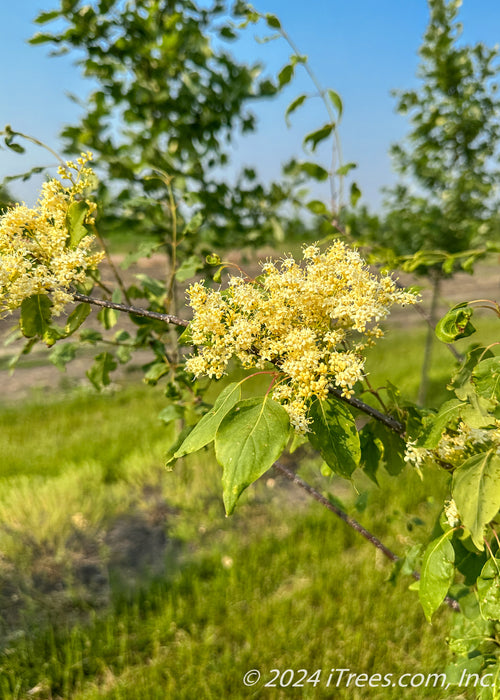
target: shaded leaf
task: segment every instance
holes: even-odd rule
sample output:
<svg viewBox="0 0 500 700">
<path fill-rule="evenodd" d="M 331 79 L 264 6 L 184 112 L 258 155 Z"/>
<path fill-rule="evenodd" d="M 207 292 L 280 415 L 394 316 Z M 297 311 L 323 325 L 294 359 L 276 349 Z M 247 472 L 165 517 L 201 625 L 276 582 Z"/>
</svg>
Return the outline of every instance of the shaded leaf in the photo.
<svg viewBox="0 0 500 700">
<path fill-rule="evenodd" d="M 378 438 L 383 447 L 383 459 L 385 468 L 390 475 L 395 476 L 399 474 L 404 468 L 406 464 L 404 460 L 406 445 L 403 439 L 394 432 L 382 424 L 377 422 L 373 426 L 373 433 Z"/>
<path fill-rule="evenodd" d="M 319 452 L 332 471 L 345 477 L 350 477 L 360 462 L 361 454 L 359 435 L 351 411 L 345 403 L 332 397 L 325 401 L 316 400 L 311 406 L 310 415 L 312 422 L 308 436 L 310 442 Z"/>
<path fill-rule="evenodd" d="M 24 336 L 29 338 L 37 336 L 42 338 L 50 326 L 52 302 L 47 295 L 36 294 L 23 300 L 21 307 L 20 327 Z"/>
<path fill-rule="evenodd" d="M 65 371 L 67 364 L 75 358 L 77 346 L 76 343 L 72 343 L 68 342 L 68 343 L 59 344 L 54 347 L 49 356 L 49 361 L 62 371 Z"/>
<path fill-rule="evenodd" d="M 265 16 L 266 21 L 269 27 L 272 28 L 277 29 L 281 29 L 281 23 L 277 16 L 273 14 L 269 13 L 268 12 Z"/>
<path fill-rule="evenodd" d="M 175 420 L 182 418 L 185 410 L 183 406 L 175 405 L 171 404 L 165 408 L 158 414 L 158 418 L 163 422 L 167 424 Z"/>
</svg>

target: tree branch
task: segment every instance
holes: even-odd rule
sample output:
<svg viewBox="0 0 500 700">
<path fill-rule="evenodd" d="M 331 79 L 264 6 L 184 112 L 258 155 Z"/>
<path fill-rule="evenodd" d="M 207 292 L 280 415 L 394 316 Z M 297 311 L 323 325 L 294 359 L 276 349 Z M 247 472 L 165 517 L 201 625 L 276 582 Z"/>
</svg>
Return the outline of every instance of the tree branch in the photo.
<svg viewBox="0 0 500 700">
<path fill-rule="evenodd" d="M 75 292 L 71 292 L 75 300 L 78 301 L 91 304 L 102 307 L 109 308 L 135 315 L 162 321 L 169 324 L 186 327 L 189 325 L 189 321 L 181 319 L 173 315 L 169 314 L 149 311 L 139 307 L 135 307 L 130 305 L 122 304 L 85 295 Z"/>
<path fill-rule="evenodd" d="M 189 321 L 182 319 L 170 314 L 149 311 L 141 308 L 88 296 L 76 292 L 72 292 L 74 300 L 116 310 L 131 314 L 154 319 L 170 324 L 186 327 L 189 325 Z M 342 395 L 341 391 L 331 386 L 329 390 L 336 397 L 377 420 L 401 436 L 404 436 L 405 429 L 403 424 L 391 416 L 386 415 L 355 397 L 348 398 Z"/>
<path fill-rule="evenodd" d="M 296 474 L 279 462 L 275 462 L 273 467 L 293 483 L 306 491 L 309 495 L 342 520 L 350 527 L 360 534 L 368 541 L 380 551 L 389 559 L 394 562 L 400 561 L 400 558 L 380 541 L 377 537 L 364 528 L 361 524 L 334 504 Z M 460 607 L 457 601 L 447 596 L 444 601 L 455 611 L 460 613 Z M 415 580 L 420 580 L 420 574 L 413 570 L 412 575 Z"/>
</svg>

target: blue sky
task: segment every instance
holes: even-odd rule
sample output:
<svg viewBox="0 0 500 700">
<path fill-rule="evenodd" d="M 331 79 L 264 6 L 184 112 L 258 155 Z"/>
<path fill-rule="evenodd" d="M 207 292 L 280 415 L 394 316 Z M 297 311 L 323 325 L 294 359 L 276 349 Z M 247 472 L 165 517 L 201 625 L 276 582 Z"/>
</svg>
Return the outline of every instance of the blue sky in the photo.
<svg viewBox="0 0 500 700">
<path fill-rule="evenodd" d="M 401 139 L 407 131 L 407 121 L 394 112 L 395 100 L 389 93 L 392 89 L 413 87 L 416 83 L 417 53 L 428 17 L 426 0 L 321 0 L 255 0 L 254 4 L 260 11 L 275 13 L 303 53 L 307 55 L 322 84 L 337 91 L 344 101 L 344 114 L 340 132 L 345 161 L 357 162 L 356 179 L 362 190 L 364 202 L 377 209 L 381 200 L 380 189 L 394 182 L 388 151 L 390 144 Z M 44 141 L 57 150 L 60 144 L 58 134 L 63 125 L 77 121 L 81 109 L 66 96 L 70 92 L 84 99 L 91 86 L 82 79 L 72 56 L 50 57 L 48 45 L 30 46 L 26 41 L 38 28 L 31 22 L 39 11 L 52 9 L 58 1 L 24 0 L 20 3 L 0 2 L 0 55 L 2 68 L 0 80 L 0 125 L 10 123 L 14 129 L 28 133 Z M 256 165 L 265 179 L 279 178 L 281 163 L 293 156 L 304 157 L 301 144 L 303 136 L 327 121 L 320 100 L 312 100 L 293 116 L 293 128 L 287 129 L 283 115 L 288 103 L 299 93 L 312 91 L 307 77 L 300 71 L 297 79 L 279 99 L 260 103 L 254 107 L 260 123 L 257 134 L 238 140 L 233 153 L 234 171 L 243 165 Z M 464 0 L 460 18 L 464 25 L 463 41 L 470 43 L 481 41 L 490 46 L 500 43 L 500 2 L 496 0 Z M 238 59 L 250 62 L 261 61 L 269 73 L 276 73 L 287 61 L 290 51 L 281 40 L 261 45 L 253 37 L 266 33 L 263 26 L 251 29 L 244 39 L 229 46 Z M 25 158 L 0 150 L 0 178 L 51 161 L 41 150 L 31 149 Z M 39 182 L 12 185 L 15 195 L 32 204 Z M 326 189 L 314 194 L 328 196 Z"/>
</svg>

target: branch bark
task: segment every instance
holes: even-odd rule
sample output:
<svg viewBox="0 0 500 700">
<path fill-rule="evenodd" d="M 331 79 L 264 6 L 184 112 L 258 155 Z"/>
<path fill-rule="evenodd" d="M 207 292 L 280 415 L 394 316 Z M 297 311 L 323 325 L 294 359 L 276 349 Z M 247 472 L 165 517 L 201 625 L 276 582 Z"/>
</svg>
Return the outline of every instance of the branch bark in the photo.
<svg viewBox="0 0 500 700">
<path fill-rule="evenodd" d="M 342 520 L 350 527 L 357 532 L 380 551 L 390 560 L 394 562 L 400 561 L 400 558 L 380 541 L 377 537 L 366 529 L 357 521 L 334 504 L 296 474 L 279 462 L 275 462 L 273 467 L 293 483 L 306 491 L 309 495 Z M 451 609 L 460 613 L 460 607 L 458 601 L 446 595 L 445 601 Z M 413 570 L 412 575 L 415 580 L 420 580 L 420 574 Z"/>
</svg>

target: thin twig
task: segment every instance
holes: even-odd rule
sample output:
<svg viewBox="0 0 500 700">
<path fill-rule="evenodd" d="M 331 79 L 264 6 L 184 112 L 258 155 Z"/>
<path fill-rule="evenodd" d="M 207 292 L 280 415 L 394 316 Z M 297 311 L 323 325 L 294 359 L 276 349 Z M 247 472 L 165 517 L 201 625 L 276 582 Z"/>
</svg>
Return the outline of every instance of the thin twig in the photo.
<svg viewBox="0 0 500 700">
<path fill-rule="evenodd" d="M 161 321 L 169 324 L 186 327 L 189 325 L 189 321 L 181 319 L 173 315 L 164 313 L 154 312 L 141 308 L 88 296 L 76 292 L 72 292 L 73 298 L 78 301 L 116 310 L 135 315 Z"/>
<path fill-rule="evenodd" d="M 338 517 L 344 521 L 347 525 L 360 534 L 387 557 L 391 561 L 396 562 L 400 561 L 400 557 L 387 547 L 373 534 L 363 527 L 360 523 L 350 516 L 311 486 L 295 473 L 279 462 L 275 462 L 273 466 L 289 480 L 307 492 L 313 498 Z M 445 601 L 454 611 L 460 612 L 459 602 L 446 595 Z M 415 580 L 420 580 L 420 574 L 413 570 L 412 575 Z"/>
<path fill-rule="evenodd" d="M 329 392 L 338 398 L 379 421 L 401 436 L 402 438 L 405 433 L 405 427 L 401 422 L 391 416 L 386 415 L 355 397 L 348 398 L 342 395 L 341 391 L 333 387 L 329 387 Z"/>
</svg>

